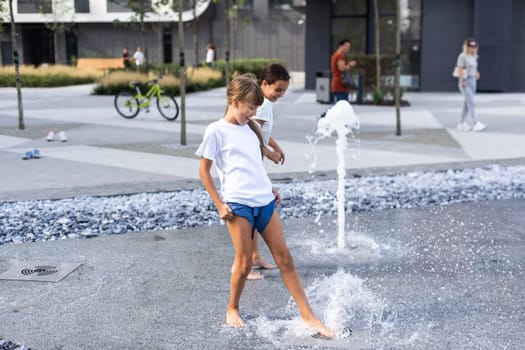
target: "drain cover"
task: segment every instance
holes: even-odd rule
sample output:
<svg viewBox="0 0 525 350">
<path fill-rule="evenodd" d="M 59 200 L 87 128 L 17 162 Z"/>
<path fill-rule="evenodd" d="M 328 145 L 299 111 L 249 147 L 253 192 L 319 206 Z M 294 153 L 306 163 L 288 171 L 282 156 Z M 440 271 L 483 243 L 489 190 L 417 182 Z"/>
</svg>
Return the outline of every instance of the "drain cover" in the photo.
<svg viewBox="0 0 525 350">
<path fill-rule="evenodd" d="M 10 280 L 33 281 L 54 282 L 58 282 L 82 265 L 78 263 L 68 263 L 46 264 L 31 262 L 10 261 L 10 269 L 0 274 L 0 280 Z"/>
</svg>

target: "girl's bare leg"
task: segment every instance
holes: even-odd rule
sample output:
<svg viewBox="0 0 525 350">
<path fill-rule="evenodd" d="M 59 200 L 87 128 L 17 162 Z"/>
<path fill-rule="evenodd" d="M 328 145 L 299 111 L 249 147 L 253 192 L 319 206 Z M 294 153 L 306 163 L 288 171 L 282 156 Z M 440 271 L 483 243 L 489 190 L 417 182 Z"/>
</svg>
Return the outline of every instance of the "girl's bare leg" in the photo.
<svg viewBox="0 0 525 350">
<path fill-rule="evenodd" d="M 294 265 L 293 259 L 289 251 L 284 238 L 284 234 L 282 224 L 278 212 L 274 211 L 272 217 L 263 234 L 263 238 L 268 246 L 279 269 L 284 283 L 297 305 L 301 316 L 303 320 L 306 324 L 320 332 L 323 336 L 331 338 L 335 336 L 335 332 L 323 324 L 313 313 L 309 304 L 302 284 Z"/>
<path fill-rule="evenodd" d="M 235 328 L 242 328 L 245 324 L 240 315 L 239 308 L 239 302 L 244 286 L 247 277 L 251 269 L 251 259 L 253 247 L 251 236 L 251 225 L 247 220 L 241 217 L 235 216 L 233 219 L 226 221 L 227 225 L 235 252 L 235 255 L 230 282 L 230 297 L 226 315 L 226 320 L 227 324 Z"/>
<path fill-rule="evenodd" d="M 263 269 L 274 269 L 277 267 L 276 266 L 264 260 L 260 254 L 259 249 L 258 240 L 259 233 L 255 231 L 254 240 L 254 247 L 252 255 L 252 265 L 255 266 L 259 267 Z"/>
</svg>

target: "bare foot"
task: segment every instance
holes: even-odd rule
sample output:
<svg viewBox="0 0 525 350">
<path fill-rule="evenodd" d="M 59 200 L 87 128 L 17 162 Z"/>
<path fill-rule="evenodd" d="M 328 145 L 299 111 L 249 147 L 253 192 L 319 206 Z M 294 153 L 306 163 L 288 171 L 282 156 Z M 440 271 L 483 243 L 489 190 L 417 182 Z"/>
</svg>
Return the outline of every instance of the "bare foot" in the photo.
<svg viewBox="0 0 525 350">
<path fill-rule="evenodd" d="M 307 319 L 303 319 L 304 322 L 309 326 L 313 328 L 318 331 L 320 335 L 324 337 L 329 339 L 333 338 L 337 335 L 334 331 L 327 327 L 316 318 L 314 317 L 315 318 Z"/>
<path fill-rule="evenodd" d="M 264 279 L 264 275 L 261 273 L 253 270 L 252 269 L 246 278 L 248 280 L 259 280 Z"/>
<path fill-rule="evenodd" d="M 248 280 L 259 280 L 264 279 L 264 275 L 261 273 L 253 270 L 252 269 L 246 278 Z M 231 272 L 233 275 L 233 267 L 232 265 Z"/>
<path fill-rule="evenodd" d="M 252 266 L 254 266 L 258 267 L 262 269 L 274 269 L 278 268 L 274 265 L 266 261 L 260 257 L 257 258 L 252 260 Z"/>
<path fill-rule="evenodd" d="M 226 317 L 226 321 L 228 325 L 234 328 L 242 328 L 246 325 L 240 316 L 238 309 L 228 309 L 227 312 Z"/>
</svg>

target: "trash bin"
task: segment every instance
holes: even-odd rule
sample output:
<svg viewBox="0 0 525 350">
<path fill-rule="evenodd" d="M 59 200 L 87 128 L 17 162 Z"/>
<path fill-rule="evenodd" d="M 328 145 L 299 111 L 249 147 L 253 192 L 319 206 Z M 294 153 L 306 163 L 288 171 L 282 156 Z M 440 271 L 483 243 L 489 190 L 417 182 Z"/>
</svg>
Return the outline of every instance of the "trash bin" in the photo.
<svg viewBox="0 0 525 350">
<path fill-rule="evenodd" d="M 330 70 L 324 70 L 316 72 L 316 101 L 320 103 L 331 103 L 330 94 L 330 82 L 331 74 Z"/>
</svg>

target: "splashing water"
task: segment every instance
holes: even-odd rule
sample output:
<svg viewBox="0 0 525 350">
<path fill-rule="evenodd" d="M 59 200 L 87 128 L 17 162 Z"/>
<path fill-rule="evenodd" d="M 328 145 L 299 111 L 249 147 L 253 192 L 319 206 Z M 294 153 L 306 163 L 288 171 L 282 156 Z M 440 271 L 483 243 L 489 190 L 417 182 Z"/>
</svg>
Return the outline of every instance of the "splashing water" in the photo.
<svg viewBox="0 0 525 350">
<path fill-rule="evenodd" d="M 317 279 L 305 290 L 314 313 L 329 327 L 335 330 L 337 334 L 343 334 L 346 327 L 351 328 L 354 333 L 352 337 L 337 336 L 335 342 L 331 340 L 331 345 L 340 345 L 348 344 L 347 348 L 359 338 L 362 343 L 371 344 L 375 336 L 382 335 L 390 332 L 392 325 L 383 319 L 385 307 L 384 301 L 367 288 L 363 280 L 341 269 L 334 274 Z M 269 319 L 265 317 L 261 317 L 249 322 L 250 328 L 254 329 L 257 336 L 271 340 L 277 347 L 286 343 L 290 344 L 299 341 L 296 345 L 314 345 L 311 336 L 313 331 L 305 326 L 298 315 L 296 303 L 290 298 L 285 313 L 290 319 Z"/>
<path fill-rule="evenodd" d="M 325 117 L 320 119 L 318 123 L 315 137 L 307 137 L 312 148 L 320 139 L 330 137 L 335 131 L 337 135 L 336 146 L 336 153 L 338 162 L 337 169 L 338 178 L 337 201 L 338 233 L 337 238 L 337 247 L 343 250 L 346 246 L 345 232 L 345 163 L 344 152 L 347 146 L 347 134 L 353 134 L 353 132 L 359 129 L 360 125 L 359 120 L 355 114 L 353 109 L 348 101 L 340 100 L 327 111 Z M 311 173 L 315 167 L 317 158 L 314 152 L 314 159 L 310 168 Z"/>
</svg>

